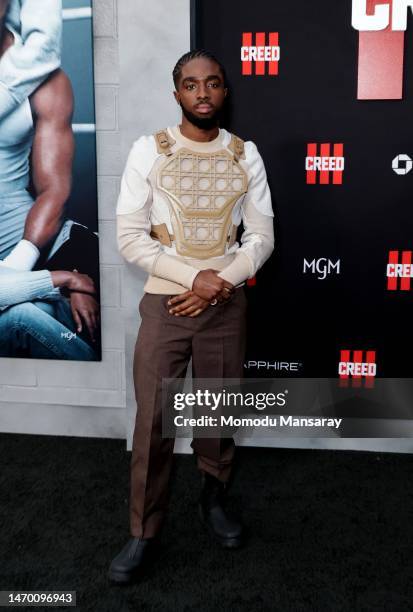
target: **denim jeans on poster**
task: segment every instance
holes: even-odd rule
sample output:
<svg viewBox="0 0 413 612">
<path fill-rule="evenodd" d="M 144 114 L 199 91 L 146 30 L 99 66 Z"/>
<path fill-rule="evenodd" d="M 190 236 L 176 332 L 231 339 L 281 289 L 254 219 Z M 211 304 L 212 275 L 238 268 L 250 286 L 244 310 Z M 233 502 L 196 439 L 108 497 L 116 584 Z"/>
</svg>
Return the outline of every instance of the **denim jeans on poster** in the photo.
<svg viewBox="0 0 413 612">
<path fill-rule="evenodd" d="M 91 361 L 96 359 L 95 351 L 76 333 L 76 328 L 68 301 L 63 299 L 52 302 L 37 300 L 30 302 L 26 302 L 9 307 L 0 314 L 0 357 L 24 357 Z"/>
</svg>

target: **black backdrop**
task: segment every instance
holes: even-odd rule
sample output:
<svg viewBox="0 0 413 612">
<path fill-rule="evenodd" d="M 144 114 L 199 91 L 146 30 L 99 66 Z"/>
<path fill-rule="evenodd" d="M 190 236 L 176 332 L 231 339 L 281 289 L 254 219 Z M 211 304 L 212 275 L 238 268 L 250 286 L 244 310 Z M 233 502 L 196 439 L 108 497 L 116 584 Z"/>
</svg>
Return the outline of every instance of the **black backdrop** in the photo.
<svg viewBox="0 0 413 612">
<path fill-rule="evenodd" d="M 405 47 L 404 90 L 403 100 L 357 101 L 358 32 L 351 27 L 351 0 L 298 0 L 291 2 L 260 0 L 192 0 L 192 47 L 207 47 L 221 59 L 227 70 L 231 92 L 230 106 L 225 127 L 246 140 L 254 140 L 263 156 L 273 197 L 276 244 L 275 252 L 257 275 L 255 285 L 248 286 L 249 309 L 247 375 L 272 376 L 337 377 L 341 350 L 376 351 L 377 377 L 412 377 L 412 291 L 388 291 L 386 269 L 391 249 L 400 252 L 413 249 L 413 171 L 401 177 L 392 170 L 392 159 L 403 152 L 413 157 L 413 62 L 412 19 L 409 15 Z M 278 32 L 280 48 L 279 75 L 243 76 L 241 69 L 242 36 L 246 32 Z M 307 184 L 305 165 L 308 143 L 343 143 L 345 162 L 342 184 Z M 323 281 L 310 271 L 303 272 L 304 259 L 310 262 L 322 258 L 340 263 L 340 273 L 330 272 Z M 294 364 L 289 371 L 277 371 L 269 365 L 253 365 L 259 361 L 264 363 L 285 362 Z"/>
</svg>

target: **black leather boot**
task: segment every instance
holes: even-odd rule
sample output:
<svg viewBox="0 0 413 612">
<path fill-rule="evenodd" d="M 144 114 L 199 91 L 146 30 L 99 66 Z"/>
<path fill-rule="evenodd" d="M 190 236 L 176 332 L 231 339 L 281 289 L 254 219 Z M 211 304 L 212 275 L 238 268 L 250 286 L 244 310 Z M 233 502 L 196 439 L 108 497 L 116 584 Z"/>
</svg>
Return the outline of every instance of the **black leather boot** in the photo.
<svg viewBox="0 0 413 612">
<path fill-rule="evenodd" d="M 241 546 L 243 528 L 241 523 L 228 515 L 224 509 L 224 505 L 227 489 L 227 484 L 221 482 L 211 475 L 205 472 L 201 472 L 202 478 L 202 486 L 199 504 L 199 515 L 202 522 L 220 543 L 223 548 L 237 548 Z"/>
<path fill-rule="evenodd" d="M 108 574 L 110 581 L 119 584 L 128 584 L 133 582 L 140 576 L 147 564 L 148 560 L 152 555 L 154 547 L 154 538 L 146 539 L 131 537 L 119 554 L 115 557 L 111 563 Z"/>
</svg>

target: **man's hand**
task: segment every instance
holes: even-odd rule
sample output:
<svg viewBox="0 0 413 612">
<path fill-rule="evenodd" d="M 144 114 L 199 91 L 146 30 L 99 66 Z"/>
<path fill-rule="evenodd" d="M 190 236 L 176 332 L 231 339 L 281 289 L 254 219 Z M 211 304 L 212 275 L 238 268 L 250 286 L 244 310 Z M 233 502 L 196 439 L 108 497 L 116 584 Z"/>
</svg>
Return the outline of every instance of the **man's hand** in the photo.
<svg viewBox="0 0 413 612">
<path fill-rule="evenodd" d="M 191 290 L 172 297 L 168 301 L 169 313 L 178 316 L 187 316 L 194 317 L 199 315 L 210 305 L 209 301 L 200 297 Z"/>
<path fill-rule="evenodd" d="M 94 295 L 96 292 L 94 283 L 91 277 L 86 274 L 81 274 L 76 269 L 71 272 L 67 271 L 52 271 L 51 276 L 54 287 L 64 288 L 65 287 L 71 291 Z"/>
<path fill-rule="evenodd" d="M 191 290 L 173 297 L 168 300 L 168 306 L 170 306 L 169 312 L 177 316 L 189 316 L 194 317 L 199 315 L 210 305 L 210 301 L 204 299 L 200 297 L 192 290 Z M 217 300 L 219 303 L 227 301 L 230 298 L 234 291 L 234 286 L 229 282 L 224 280 L 224 286 L 222 292 L 218 294 Z"/>
<path fill-rule="evenodd" d="M 92 341 L 96 342 L 95 332 L 98 326 L 99 318 L 99 305 L 93 296 L 82 293 L 72 292 L 70 298 L 70 304 L 73 318 L 77 328 L 77 332 L 81 333 L 83 328 L 82 319 L 85 323 L 89 331 Z"/>
<path fill-rule="evenodd" d="M 95 294 L 96 292 L 94 282 L 91 277 L 86 274 L 79 273 L 77 270 L 73 270 L 70 274 L 68 282 L 67 287 L 70 291 L 79 292 L 87 294 Z"/>
<path fill-rule="evenodd" d="M 224 285 L 222 290 L 220 294 L 217 299 L 220 303 L 224 301 L 227 301 L 233 294 L 235 290 L 235 288 L 233 284 L 228 281 L 224 280 Z"/>
<path fill-rule="evenodd" d="M 212 269 L 207 269 L 199 272 L 195 278 L 193 283 L 192 290 L 194 292 L 200 297 L 209 302 L 218 297 L 218 296 L 222 291 L 225 283 L 224 279 L 218 277 L 216 271 Z"/>
</svg>

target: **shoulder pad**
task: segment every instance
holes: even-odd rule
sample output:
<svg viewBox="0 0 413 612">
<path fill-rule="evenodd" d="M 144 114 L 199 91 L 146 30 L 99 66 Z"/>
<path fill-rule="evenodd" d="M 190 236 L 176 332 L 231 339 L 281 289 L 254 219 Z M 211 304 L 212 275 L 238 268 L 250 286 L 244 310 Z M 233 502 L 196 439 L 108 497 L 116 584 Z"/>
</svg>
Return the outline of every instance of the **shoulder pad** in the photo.
<svg viewBox="0 0 413 612">
<path fill-rule="evenodd" d="M 158 153 L 167 155 L 168 156 L 172 155 L 171 147 L 175 144 L 176 141 L 170 137 L 167 130 L 165 129 L 159 131 L 154 135 L 157 147 Z"/>
<path fill-rule="evenodd" d="M 243 140 L 235 135 L 231 133 L 231 140 L 228 147 L 232 152 L 234 156 L 235 161 L 238 161 L 240 159 L 246 159 L 245 154 L 245 144 Z"/>
</svg>

